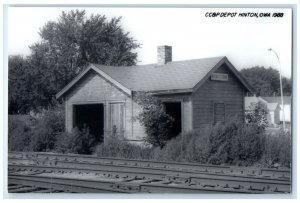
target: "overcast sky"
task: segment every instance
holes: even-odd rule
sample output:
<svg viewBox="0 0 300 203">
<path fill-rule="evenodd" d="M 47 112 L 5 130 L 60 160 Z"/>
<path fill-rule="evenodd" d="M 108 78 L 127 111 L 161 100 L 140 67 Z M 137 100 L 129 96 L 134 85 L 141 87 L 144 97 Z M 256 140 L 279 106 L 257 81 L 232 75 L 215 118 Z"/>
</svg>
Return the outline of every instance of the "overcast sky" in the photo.
<svg viewBox="0 0 300 203">
<path fill-rule="evenodd" d="M 258 65 L 259 66 L 271 67 L 279 69 L 279 64 L 275 55 L 271 52 L 267 51 L 268 47 L 274 49 L 277 53 L 280 59 L 283 75 L 289 77 L 291 76 L 291 57 L 292 39 L 291 33 L 292 29 L 290 9 L 228 9 L 222 8 L 218 9 L 200 8 L 77 8 L 86 10 L 88 15 L 95 13 L 106 15 L 108 18 L 122 16 L 121 24 L 125 30 L 129 32 L 132 37 L 142 44 L 141 48 L 137 50 L 139 64 L 157 63 L 157 45 L 171 45 L 173 48 L 173 61 L 220 56 L 227 56 L 228 58 L 238 70 Z M 28 46 L 40 40 L 38 32 L 40 27 L 50 20 L 56 20 L 63 10 L 72 10 L 68 8 L 51 7 L 53 8 L 37 7 L 33 8 L 27 7 L 9 7 L 8 12 L 8 54 L 13 55 L 17 54 L 26 55 L 30 53 Z M 263 18 L 247 17 L 205 17 L 206 12 L 233 12 L 272 13 L 277 12 L 284 13 L 282 18 L 267 17 Z"/>
</svg>

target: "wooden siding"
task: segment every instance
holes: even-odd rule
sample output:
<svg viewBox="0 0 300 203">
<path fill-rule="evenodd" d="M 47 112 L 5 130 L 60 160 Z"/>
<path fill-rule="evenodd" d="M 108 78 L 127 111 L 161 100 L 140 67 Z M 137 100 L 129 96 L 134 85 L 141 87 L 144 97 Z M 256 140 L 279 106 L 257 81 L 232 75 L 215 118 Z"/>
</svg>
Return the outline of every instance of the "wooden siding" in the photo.
<svg viewBox="0 0 300 203">
<path fill-rule="evenodd" d="M 244 98 L 245 90 L 241 83 L 237 79 L 224 64 L 214 72 L 217 73 L 223 73 L 228 74 L 228 81 L 214 81 L 209 78 L 197 91 L 192 94 L 193 121 L 193 125 L 194 129 L 200 129 L 205 128 L 211 126 L 214 122 L 214 105 L 217 103 L 224 103 L 225 107 L 225 117 L 236 115 L 244 116 Z"/>
<path fill-rule="evenodd" d="M 228 74 L 228 81 L 213 81 L 209 79 L 203 83 L 201 87 L 193 93 L 168 94 L 164 95 L 155 95 L 163 101 L 174 101 L 181 102 L 182 118 L 182 131 L 187 131 L 195 129 L 199 129 L 204 127 L 211 126 L 214 122 L 214 104 L 219 103 L 224 103 L 225 117 L 232 115 L 244 115 L 244 102 L 245 88 L 224 64 L 214 72 Z M 65 106 L 66 104 L 66 127 L 67 131 L 71 131 L 73 127 L 73 106 L 77 104 L 85 104 L 100 103 L 104 105 L 104 132 L 105 136 L 111 135 L 111 125 L 110 104 L 116 102 L 123 103 L 125 109 L 124 114 L 124 138 L 136 142 L 146 136 L 144 128 L 135 117 L 138 115 L 141 110 L 140 106 L 134 102 L 130 96 L 121 90 L 92 70 L 88 74 L 81 79 L 66 95 Z"/>
<path fill-rule="evenodd" d="M 77 104 L 85 104 L 100 103 L 104 104 L 104 136 L 108 136 L 112 133 L 110 124 L 111 120 L 110 109 L 110 104 L 112 103 L 119 102 L 124 103 L 125 110 L 124 135 L 124 139 L 135 140 L 140 140 L 145 134 L 143 128 L 139 122 L 139 121 L 133 119 L 133 117 L 137 115 L 139 107 L 136 103 L 131 100 L 131 96 L 129 96 L 99 75 L 92 70 L 74 86 L 67 94 L 65 105 L 66 105 L 66 127 L 67 131 L 71 132 L 73 128 L 73 106 Z"/>
</svg>

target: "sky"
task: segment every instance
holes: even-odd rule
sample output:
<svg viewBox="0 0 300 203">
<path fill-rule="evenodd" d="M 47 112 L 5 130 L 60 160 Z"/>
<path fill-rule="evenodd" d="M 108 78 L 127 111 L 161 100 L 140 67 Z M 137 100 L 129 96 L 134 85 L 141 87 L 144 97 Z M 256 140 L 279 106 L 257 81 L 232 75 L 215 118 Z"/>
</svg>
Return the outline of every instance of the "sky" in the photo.
<svg viewBox="0 0 300 203">
<path fill-rule="evenodd" d="M 130 36 L 142 44 L 140 48 L 136 50 L 138 54 L 138 64 L 157 63 L 157 46 L 162 45 L 168 45 L 172 46 L 173 56 L 173 61 L 222 56 L 226 56 L 237 69 L 248 68 L 255 66 L 271 67 L 279 70 L 281 66 L 283 76 L 291 77 L 292 38 L 291 9 L 269 9 L 249 8 L 245 9 L 237 8 L 117 8 L 91 7 L 87 8 L 79 7 L 76 9 L 85 9 L 88 17 L 91 13 L 105 15 L 109 18 L 122 16 L 121 24 L 125 31 L 130 32 Z M 77 8 L 59 7 L 8 7 L 8 55 L 23 55 L 25 56 L 30 54 L 29 46 L 41 40 L 38 33 L 40 28 L 48 21 L 56 21 L 61 12 Z M 250 13 L 270 13 L 271 17 L 237 17 L 239 13 Z M 207 14 L 216 13 L 237 13 L 234 17 L 207 17 Z M 272 13 L 283 13 L 283 17 L 272 17 Z M 273 52 L 267 51 L 271 47 L 278 55 L 279 61 Z"/>
</svg>

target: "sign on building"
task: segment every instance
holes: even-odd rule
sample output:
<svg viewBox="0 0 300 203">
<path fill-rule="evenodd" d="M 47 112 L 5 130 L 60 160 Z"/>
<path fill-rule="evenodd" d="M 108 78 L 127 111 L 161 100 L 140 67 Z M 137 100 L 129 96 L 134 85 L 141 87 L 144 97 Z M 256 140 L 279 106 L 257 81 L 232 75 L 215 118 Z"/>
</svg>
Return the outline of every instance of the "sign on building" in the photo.
<svg viewBox="0 0 300 203">
<path fill-rule="evenodd" d="M 217 73 L 213 73 L 211 76 L 211 80 L 222 81 L 228 81 L 228 74 Z"/>
</svg>

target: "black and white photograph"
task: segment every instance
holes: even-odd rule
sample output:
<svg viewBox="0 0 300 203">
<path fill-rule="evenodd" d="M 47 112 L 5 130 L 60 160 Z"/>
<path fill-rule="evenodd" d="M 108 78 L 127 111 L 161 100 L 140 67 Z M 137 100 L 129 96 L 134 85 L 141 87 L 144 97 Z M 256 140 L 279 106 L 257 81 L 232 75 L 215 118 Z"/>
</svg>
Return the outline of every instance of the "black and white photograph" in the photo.
<svg viewBox="0 0 300 203">
<path fill-rule="evenodd" d="M 7 140 L 4 144 L 7 150 L 7 179 L 4 186 L 10 199 L 20 194 L 49 194 L 54 196 L 63 193 L 98 194 L 150 194 L 214 194 L 283 195 L 292 193 L 293 173 L 292 151 L 293 139 L 293 92 L 293 16 L 295 12 L 292 6 L 280 6 L 227 7 L 215 5 L 210 7 L 198 5 L 194 6 L 96 6 L 41 5 L 37 6 L 7 5 L 7 41 L 8 69 L 7 82 L 8 86 L 7 107 Z"/>
</svg>

